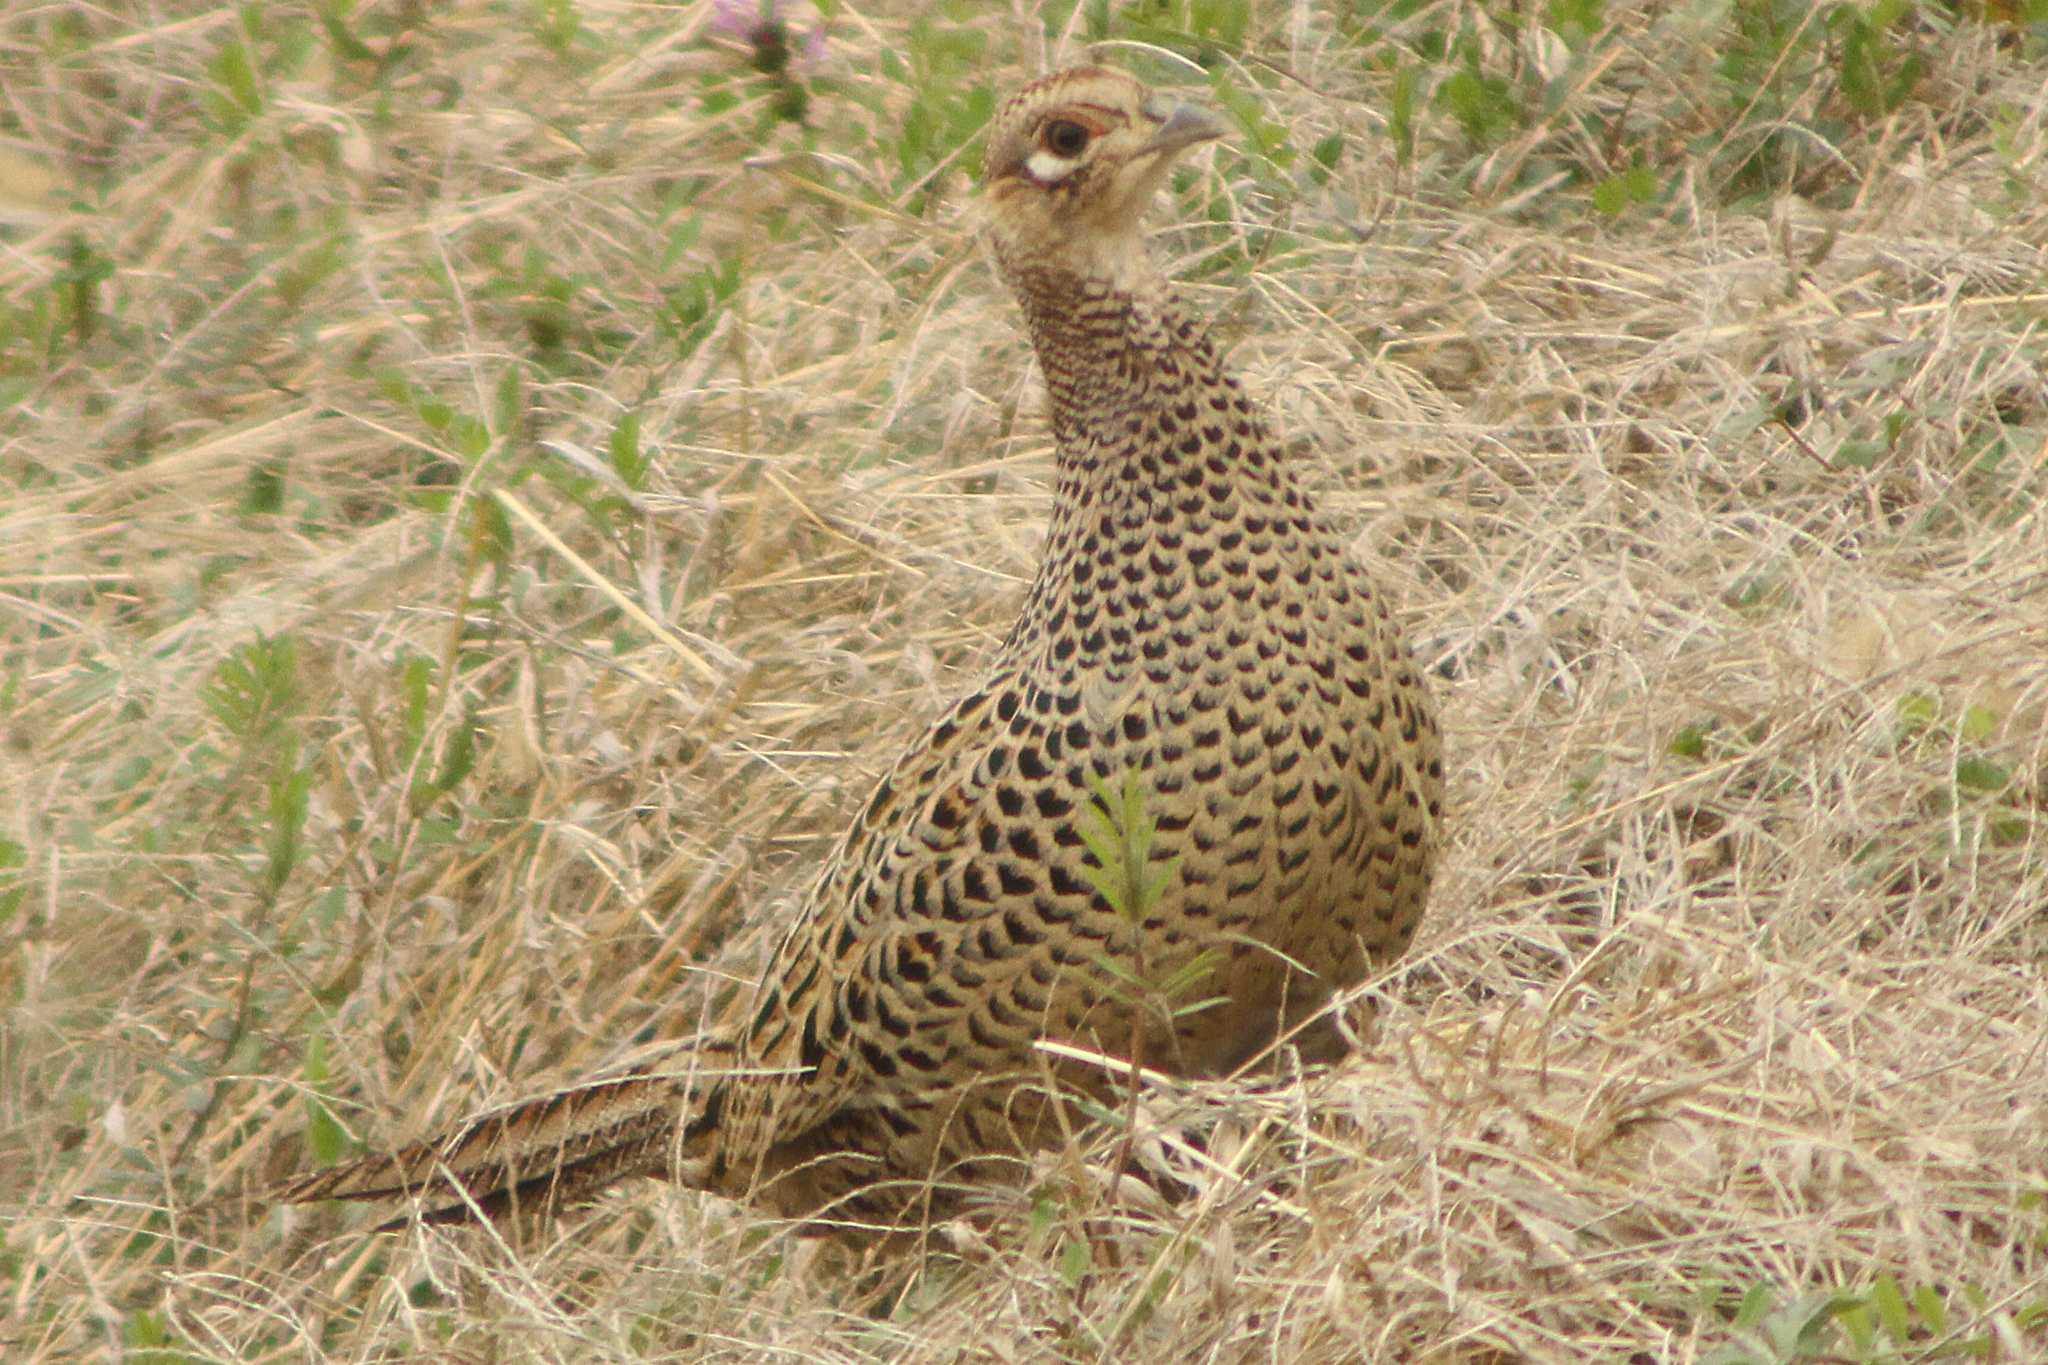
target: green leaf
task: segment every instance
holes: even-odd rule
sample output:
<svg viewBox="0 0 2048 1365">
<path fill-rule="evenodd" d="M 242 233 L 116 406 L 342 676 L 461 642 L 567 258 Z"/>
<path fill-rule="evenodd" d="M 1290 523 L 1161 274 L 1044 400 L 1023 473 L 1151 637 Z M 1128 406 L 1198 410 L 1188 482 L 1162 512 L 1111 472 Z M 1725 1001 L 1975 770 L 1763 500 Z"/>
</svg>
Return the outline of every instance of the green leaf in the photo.
<svg viewBox="0 0 2048 1365">
<path fill-rule="evenodd" d="M 660 262 L 661 268 L 665 271 L 680 262 L 696 244 L 701 234 L 702 222 L 701 217 L 693 216 L 684 220 L 671 230 Z"/>
<path fill-rule="evenodd" d="M 463 723 L 455 729 L 445 749 L 440 769 L 434 780 L 434 785 L 438 791 L 445 793 L 453 790 L 473 771 L 476 751 L 476 738 L 478 727 L 474 713 L 465 714 Z"/>
<path fill-rule="evenodd" d="M 1178 872 L 1180 860 L 1177 856 L 1158 867 L 1150 869 L 1145 876 L 1140 889 L 1140 903 L 1149 908 L 1158 903 Z"/>
<path fill-rule="evenodd" d="M 637 413 L 629 412 L 622 417 L 611 433 L 608 444 L 611 466 L 622 482 L 635 491 L 644 491 L 649 471 L 649 463 L 641 452 L 641 419 Z"/>
<path fill-rule="evenodd" d="M 1912 1298 L 1922 1320 L 1936 1336 L 1946 1335 L 1948 1329 L 1948 1315 L 1946 1303 L 1938 1292 L 1931 1285 L 1921 1284 L 1914 1289 Z"/>
<path fill-rule="evenodd" d="M 1965 742 L 1979 744 L 1991 738 L 1998 728 L 2000 717 L 1997 713 L 1979 704 L 1971 704 L 1965 708 L 1958 729 L 1958 734 Z"/>
<path fill-rule="evenodd" d="M 508 437 L 517 433 L 523 425 L 526 413 L 522 382 L 518 365 L 508 365 L 500 377 L 494 397 L 493 424 L 499 435 Z"/>
<path fill-rule="evenodd" d="M 2007 767 L 1987 759 L 1971 757 L 1958 759 L 1955 765 L 1954 775 L 1957 786 L 1966 790 L 1987 794 L 1996 793 L 2005 789 L 2011 780 L 2011 773 Z"/>
<path fill-rule="evenodd" d="M 493 443 L 493 438 L 489 429 L 484 423 L 468 415 L 454 416 L 449 425 L 449 433 L 457 454 L 473 465 L 489 452 Z"/>
<path fill-rule="evenodd" d="M 1569 46 L 1576 48 L 1602 29 L 1604 21 L 1604 0 L 1548 0 L 1546 26 L 1564 38 Z"/>
<path fill-rule="evenodd" d="M 1133 968 L 1116 958 L 1104 953 L 1089 953 L 1090 960 L 1106 974 L 1125 986 L 1140 987 L 1144 985 Z"/>
<path fill-rule="evenodd" d="M 1077 1288 L 1093 1267 L 1092 1254 L 1087 1244 L 1078 1237 L 1067 1241 L 1061 1251 L 1059 1273 L 1070 1288 Z"/>
<path fill-rule="evenodd" d="M 1480 68 L 1477 44 L 1465 44 L 1465 65 L 1439 83 L 1436 100 L 1458 123 L 1470 145 L 1477 150 L 1488 150 L 1502 141 L 1519 124 L 1521 112 L 1512 87 L 1505 78 L 1485 74 Z"/>
<path fill-rule="evenodd" d="M 1847 1300 L 1836 1308 L 1836 1319 L 1844 1329 L 1858 1356 L 1869 1357 L 1875 1344 L 1877 1324 L 1867 1296 Z"/>
<path fill-rule="evenodd" d="M 219 88 L 219 95 L 213 102 L 215 111 L 228 133 L 239 133 L 263 108 L 263 98 L 255 64 L 247 45 L 238 34 L 220 50 L 209 64 L 209 71 Z"/>
<path fill-rule="evenodd" d="M 1415 121 L 1418 66 L 1405 63 L 1396 69 L 1390 90 L 1388 128 L 1398 165 L 1405 169 L 1411 167 L 1414 157 L 1416 133 Z"/>
<path fill-rule="evenodd" d="M 258 461 L 251 465 L 245 473 L 238 509 L 242 514 L 252 516 L 275 515 L 283 510 L 284 504 L 286 463 L 280 459 Z"/>
<path fill-rule="evenodd" d="M 1710 727 L 1706 725 L 1685 725 L 1675 734 L 1668 747 L 1670 753 L 1674 756 L 1694 760 L 1704 759 L 1706 751 L 1706 738 Z"/>
<path fill-rule="evenodd" d="M 260 634 L 218 664 L 210 680 L 201 691 L 201 702 L 222 728 L 244 742 L 257 740 L 296 714 L 300 708 L 296 643 L 290 635 L 271 638 Z"/>
<path fill-rule="evenodd" d="M 485 496 L 473 500 L 474 515 L 473 532 L 476 537 L 478 551 L 489 562 L 502 566 L 511 563 L 516 545 L 509 517 L 502 503 L 492 496 Z"/>
<path fill-rule="evenodd" d="M 415 826 L 418 842 L 423 847 L 443 847 L 457 842 L 460 832 L 459 822 L 438 817 L 422 817 Z"/>
<path fill-rule="evenodd" d="M 273 781 L 269 800 L 265 847 L 266 859 L 262 881 L 265 893 L 273 897 L 283 888 L 300 861 L 313 772 L 295 767 L 296 743 L 288 740 L 280 746 L 278 775 Z"/>
<path fill-rule="evenodd" d="M 27 894 L 25 880 L 17 871 L 27 866 L 28 851 L 25 845 L 5 837 L 0 837 L 0 929 L 4 929 L 17 913 Z"/>
<path fill-rule="evenodd" d="M 304 1097 L 307 1119 L 307 1143 L 316 1166 L 332 1165 L 341 1159 L 349 1146 L 347 1134 L 322 1097 L 330 1079 L 331 1070 L 325 1033 L 317 1030 L 309 1037 L 303 1068 L 307 1088 Z"/>
<path fill-rule="evenodd" d="M 325 0 L 320 9 L 320 22 L 337 54 L 348 60 L 366 61 L 375 60 L 376 53 L 357 37 L 348 24 L 354 7 L 353 0 Z"/>
<path fill-rule="evenodd" d="M 1646 165 L 1639 162 L 1602 180 L 1593 188 L 1592 201 L 1595 209 L 1606 216 L 1617 216 L 1631 206 L 1653 202 L 1660 190 L 1660 183 L 1655 173 Z"/>
<path fill-rule="evenodd" d="M 1904 1344 L 1911 1338 L 1911 1316 L 1896 1280 L 1887 1274 L 1878 1278 L 1869 1295 L 1869 1301 L 1886 1333 L 1895 1343 Z"/>
<path fill-rule="evenodd" d="M 341 921 L 347 907 L 347 892 L 343 886 L 335 885 L 330 887 L 314 902 L 311 912 L 311 918 L 318 929 L 324 933 L 331 933 Z"/>
<path fill-rule="evenodd" d="M 425 395 L 417 395 L 414 404 L 415 414 L 422 422 L 437 433 L 445 434 L 454 423 L 456 415 L 454 409 L 445 401 Z"/>
<path fill-rule="evenodd" d="M 401 721 L 401 759 L 409 764 L 424 736 L 429 705 L 434 666 L 425 656 L 415 655 L 406 659 L 401 669 L 400 686 L 404 704 Z"/>
</svg>

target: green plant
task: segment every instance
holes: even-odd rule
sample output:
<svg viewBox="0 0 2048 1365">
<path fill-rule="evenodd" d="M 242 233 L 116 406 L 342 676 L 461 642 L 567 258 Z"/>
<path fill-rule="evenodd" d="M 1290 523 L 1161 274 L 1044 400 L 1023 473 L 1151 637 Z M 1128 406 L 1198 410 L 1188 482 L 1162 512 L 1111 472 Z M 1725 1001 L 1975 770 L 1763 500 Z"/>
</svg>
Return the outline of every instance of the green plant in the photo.
<svg viewBox="0 0 2048 1365">
<path fill-rule="evenodd" d="M 1085 871 L 1094 890 L 1127 925 L 1129 936 L 1123 956 L 1105 952 L 1097 956 L 1097 965 L 1109 976 L 1131 1017 L 1129 1099 L 1118 1169 L 1125 1167 L 1135 1135 L 1136 1110 L 1146 1058 L 1146 1039 L 1155 1030 L 1170 1030 L 1180 1018 L 1210 1006 L 1214 999 L 1191 998 L 1221 960 L 1216 950 L 1205 950 L 1180 965 L 1151 963 L 1145 951 L 1146 924 L 1178 872 L 1178 858 L 1155 859 L 1156 821 L 1146 812 L 1143 780 L 1135 770 L 1126 770 L 1114 790 L 1097 774 L 1088 776 L 1093 798 L 1083 810 L 1079 831 L 1095 864 Z"/>
<path fill-rule="evenodd" d="M 679 284 L 663 290 L 663 308 L 656 316 L 657 326 L 672 345 L 676 360 L 686 359 L 695 352 L 712 333 L 722 312 L 737 293 L 742 279 L 742 263 L 739 255 L 734 253 L 689 275 Z"/>
<path fill-rule="evenodd" d="M 1881 119 L 1898 109 L 1911 94 L 1925 72 L 1925 60 L 1901 38 L 1902 23 L 1917 7 L 1909 0 L 1876 0 L 1869 4 L 1838 4 L 1827 15 L 1829 34 L 1834 43 L 1835 87 L 1853 112 L 1867 119 Z"/>
<path fill-rule="evenodd" d="M 532 31 L 537 40 L 557 57 L 567 58 L 579 42 L 586 39 L 586 32 L 573 0 L 533 0 Z"/>
<path fill-rule="evenodd" d="M 1456 122 L 1470 148 L 1480 152 L 1495 147 L 1524 121 L 1524 111 L 1513 84 L 1504 76 L 1489 71 L 1482 66 L 1478 41 L 1469 35 L 1458 38 L 1451 51 L 1453 69 L 1436 84 L 1435 103 Z"/>
<path fill-rule="evenodd" d="M 1729 120 L 1702 145 L 1717 161 L 1727 197 L 1734 199 L 1775 192 L 1831 172 L 1816 147 L 1843 138 L 1854 126 L 1885 119 L 1913 94 L 1926 66 L 1906 35 L 1919 7 L 1910 0 L 1877 0 L 1877 4 L 1842 3 L 1814 6 L 1795 0 L 1735 0 L 1730 11 L 1730 28 L 1717 67 Z"/>
<path fill-rule="evenodd" d="M 987 37 L 980 28 L 947 22 L 942 13 L 920 15 L 910 26 L 906 52 L 901 57 L 888 48 L 882 53 L 881 72 L 890 81 L 910 91 L 910 102 L 894 120 L 877 97 L 873 110 L 883 127 L 895 126 L 886 136 L 894 163 L 893 193 L 906 212 L 921 213 L 929 196 L 933 173 L 945 164 L 973 164 L 970 149 L 994 113 L 994 91 L 972 74 L 986 59 Z"/>
<path fill-rule="evenodd" d="M 25 845 L 11 838 L 0 836 L 0 931 L 5 931 L 20 909 L 29 891 L 23 871 L 27 864 L 28 851 Z"/>
<path fill-rule="evenodd" d="M 1247 0 L 1136 0 L 1117 9 L 1112 20 L 1103 6 L 1103 36 L 1124 36 L 1174 49 L 1205 65 L 1212 64 L 1218 51 L 1236 54 L 1244 51 L 1253 11 Z"/>
<path fill-rule="evenodd" d="M 1143 780 L 1136 771 L 1126 771 L 1116 789 L 1092 773 L 1089 778 L 1093 799 L 1084 809 L 1079 831 L 1095 864 L 1085 871 L 1092 887 L 1130 929 L 1128 961 L 1104 954 L 1099 965 L 1145 1002 L 1161 1023 L 1167 1023 L 1208 1003 L 1185 1004 L 1185 997 L 1212 972 L 1220 956 L 1209 949 L 1164 976 L 1155 977 L 1143 951 L 1145 923 L 1178 873 L 1178 858 L 1155 859 L 1156 821 L 1147 811 Z"/>
<path fill-rule="evenodd" d="M 2034 831 L 2036 820 L 2030 800 L 2008 758 L 1992 744 L 2002 724 L 2000 713 L 1978 702 L 1968 703 L 1952 714 L 1931 694 L 1916 691 L 1899 700 L 1895 739 L 1901 749 L 1933 759 L 1946 767 L 1947 781 L 1931 799 L 1931 814 L 1967 813 L 1983 823 L 1984 832 L 1998 846 L 2022 845 Z M 1940 823 L 1945 839 L 1949 821 Z"/>
<path fill-rule="evenodd" d="M 1652 203 L 1662 188 L 1657 175 L 1640 159 L 1629 167 L 1606 178 L 1595 185 L 1592 194 L 1592 202 L 1596 211 L 1608 217 L 1617 217 L 1631 207 Z"/>
<path fill-rule="evenodd" d="M 59 304 L 58 329 L 69 332 L 76 343 L 84 343 L 92 338 L 98 316 L 98 288 L 115 273 L 114 261 L 91 244 L 83 233 L 75 232 L 66 237 L 66 264 L 51 278 L 51 286 Z"/>
<path fill-rule="evenodd" d="M 1903 1285 L 1890 1274 L 1880 1274 L 1867 1289 L 1812 1290 L 1787 1297 L 1781 1288 L 1760 1281 L 1741 1291 L 1718 1334 L 1727 1339 L 1702 1357 L 1703 1365 L 1799 1365 L 1803 1362 L 1852 1362 L 1856 1365 L 1903 1365 L 1909 1361 L 1990 1358 L 2002 1339 L 1988 1319 L 2001 1317 L 2014 1334 L 2036 1333 L 2048 1323 L 2048 1298 L 2018 1308 L 1992 1304 L 1975 1288 L 1945 1289 L 1929 1284 Z"/>
</svg>

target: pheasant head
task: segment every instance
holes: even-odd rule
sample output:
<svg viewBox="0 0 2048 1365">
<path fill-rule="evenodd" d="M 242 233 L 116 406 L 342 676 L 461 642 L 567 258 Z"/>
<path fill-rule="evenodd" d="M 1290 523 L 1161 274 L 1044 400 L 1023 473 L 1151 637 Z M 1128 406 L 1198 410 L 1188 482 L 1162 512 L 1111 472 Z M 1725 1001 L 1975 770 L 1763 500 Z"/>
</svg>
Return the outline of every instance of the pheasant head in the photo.
<svg viewBox="0 0 2048 1365">
<path fill-rule="evenodd" d="M 1038 292 L 1048 275 L 1121 293 L 1144 293 L 1157 274 L 1143 249 L 1142 214 L 1180 152 L 1223 135 L 1223 125 L 1203 109 L 1153 92 L 1133 77 L 1113 69 L 1080 66 L 1047 76 L 1023 88 L 998 111 L 990 130 L 984 174 L 988 233 L 1001 269 L 1020 293 Z"/>
</svg>

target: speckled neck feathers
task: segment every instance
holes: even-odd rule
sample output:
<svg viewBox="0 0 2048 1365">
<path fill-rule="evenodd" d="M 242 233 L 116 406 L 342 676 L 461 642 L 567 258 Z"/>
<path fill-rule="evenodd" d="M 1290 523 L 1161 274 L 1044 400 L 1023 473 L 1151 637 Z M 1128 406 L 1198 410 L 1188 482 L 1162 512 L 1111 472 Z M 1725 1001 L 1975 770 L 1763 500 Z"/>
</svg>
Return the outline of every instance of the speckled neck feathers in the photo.
<svg viewBox="0 0 2048 1365">
<path fill-rule="evenodd" d="M 1126 673 L 1141 652 L 1140 636 L 1165 629 L 1207 628 L 1251 603 L 1223 589 L 1226 574 L 1249 582 L 1250 556 L 1300 558 L 1302 536 L 1326 535 L 1250 402 L 1224 369 L 1205 328 L 1185 311 L 1172 289 L 1146 261 L 1124 284 L 1026 268 L 1005 272 L 1023 310 L 1051 401 L 1058 465 L 1057 495 L 1038 572 L 1005 653 L 1052 677 L 1090 666 Z M 1099 568 L 1095 561 L 1108 548 L 1116 563 Z M 1341 553 L 1333 539 L 1318 552 Z"/>
</svg>

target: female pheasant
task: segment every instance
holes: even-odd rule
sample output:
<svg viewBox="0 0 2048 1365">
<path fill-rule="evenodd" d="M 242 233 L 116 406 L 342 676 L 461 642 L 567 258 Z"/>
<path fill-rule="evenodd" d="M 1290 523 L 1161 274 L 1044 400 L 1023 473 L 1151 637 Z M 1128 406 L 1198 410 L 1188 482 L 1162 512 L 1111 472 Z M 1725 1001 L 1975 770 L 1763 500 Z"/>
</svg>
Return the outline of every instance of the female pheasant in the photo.
<svg viewBox="0 0 2048 1365">
<path fill-rule="evenodd" d="M 1439 842 L 1442 762 L 1430 699 L 1371 576 L 1320 512 L 1254 406 L 1150 259 L 1141 215 L 1179 153 L 1222 134 L 1217 121 L 1116 71 L 1088 66 L 1036 80 L 1004 104 L 989 130 L 985 174 L 987 235 L 1002 276 L 1019 301 L 1050 394 L 1059 483 L 1042 560 L 1021 612 L 983 679 L 899 759 L 854 819 L 758 983 L 700 1040 L 686 1074 L 631 1073 L 470 1120 L 446 1135 L 290 1181 L 274 1193 L 286 1200 L 417 1200 L 422 1217 L 453 1221 L 574 1202 L 630 1175 L 656 1175 L 854 1236 L 919 1224 L 1062 1132 L 1060 1106 L 1103 1086 L 1099 1072 L 1051 1065 L 1034 1043 L 1051 1038 L 1184 1075 L 1218 1076 L 1240 1066 L 1408 944 L 1423 912 Z M 1114 788 L 1133 774 L 1157 831 L 1152 866 L 1167 872 L 1156 902 L 1136 921 L 1105 901 L 1081 823 L 1099 782 Z M 1163 978 L 1193 968 L 1209 1005 L 1174 1017 L 1139 1007 L 1120 962 Z M 1323 1054 L 1336 1034 L 1298 1039 Z"/>
</svg>

